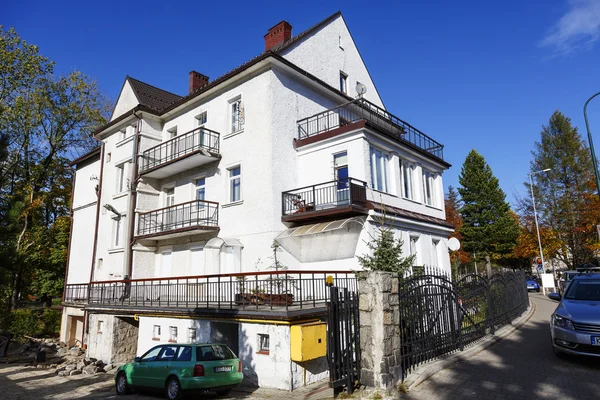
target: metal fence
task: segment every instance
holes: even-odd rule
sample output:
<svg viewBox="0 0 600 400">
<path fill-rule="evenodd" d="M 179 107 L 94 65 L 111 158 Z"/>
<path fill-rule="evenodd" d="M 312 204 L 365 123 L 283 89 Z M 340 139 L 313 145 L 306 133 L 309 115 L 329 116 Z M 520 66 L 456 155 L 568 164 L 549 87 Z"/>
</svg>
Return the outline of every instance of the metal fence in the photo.
<svg viewBox="0 0 600 400">
<path fill-rule="evenodd" d="M 218 227 L 218 215 L 219 203 L 203 200 L 195 200 L 188 202 L 179 204 L 139 214 L 137 232 L 137 236 L 151 235 L 183 228 L 200 227 Z"/>
<path fill-rule="evenodd" d="M 347 179 L 332 181 L 309 186 L 284 192 L 282 194 L 282 216 L 303 212 L 316 211 L 352 205 L 359 205 L 364 206 L 366 203 L 366 182 L 351 178 Z"/>
<path fill-rule="evenodd" d="M 423 150 L 443 160 L 443 145 L 428 136 L 411 125 L 392 114 L 363 98 L 360 98 L 298 121 L 298 139 L 303 139 L 323 133 L 349 124 L 361 120 L 367 121 L 372 125 L 380 129 L 389 136 Z"/>
<path fill-rule="evenodd" d="M 493 334 L 496 328 L 510 322 L 525 311 L 529 304 L 524 275 L 521 271 L 493 275 L 488 279 L 479 275 L 468 275 L 456 282 L 452 282 L 447 275 L 415 274 L 405 279 L 400 280 L 399 287 L 400 321 L 402 364 L 404 376 L 419 364 L 457 350 L 463 350 L 465 346 L 475 342 L 488 334 Z"/>
<path fill-rule="evenodd" d="M 231 309 L 237 308 L 276 309 L 298 309 L 324 307 L 329 299 L 329 288 L 326 284 L 328 276 L 332 276 L 334 285 L 354 291 L 358 289 L 354 273 L 349 271 L 280 271 L 196 276 L 190 277 L 156 278 L 95 282 L 91 283 L 87 303 L 94 305 L 120 305 L 155 308 L 159 307 Z M 67 284 L 67 292 L 72 288 Z M 65 303 L 70 302 L 65 296 Z"/>
<path fill-rule="evenodd" d="M 140 165 L 140 174 L 148 170 L 202 149 L 214 154 L 219 154 L 219 141 L 220 133 L 201 127 L 176 137 L 144 151 L 141 158 Z"/>
</svg>

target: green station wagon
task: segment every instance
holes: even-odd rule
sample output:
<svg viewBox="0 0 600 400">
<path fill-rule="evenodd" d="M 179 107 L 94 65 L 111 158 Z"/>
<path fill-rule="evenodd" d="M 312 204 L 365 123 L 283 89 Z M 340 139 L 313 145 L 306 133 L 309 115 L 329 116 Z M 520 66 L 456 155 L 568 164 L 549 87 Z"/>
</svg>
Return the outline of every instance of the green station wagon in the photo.
<svg viewBox="0 0 600 400">
<path fill-rule="evenodd" d="M 154 347 L 140 357 L 136 357 L 133 362 L 121 366 L 117 371 L 115 381 L 117 394 L 122 395 L 129 394 L 134 388 L 163 389 L 170 400 L 180 399 L 185 391 L 199 391 L 214 390 L 220 395 L 225 395 L 243 380 L 242 363 L 225 344 L 165 344 Z"/>
</svg>

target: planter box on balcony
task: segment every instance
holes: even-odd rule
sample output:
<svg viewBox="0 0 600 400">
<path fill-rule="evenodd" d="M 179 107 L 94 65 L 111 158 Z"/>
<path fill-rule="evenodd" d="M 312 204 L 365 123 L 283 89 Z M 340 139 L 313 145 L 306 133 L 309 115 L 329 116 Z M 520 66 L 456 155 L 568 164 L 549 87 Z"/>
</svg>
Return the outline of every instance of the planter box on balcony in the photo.
<svg viewBox="0 0 600 400">
<path fill-rule="evenodd" d="M 241 294 L 235 294 L 235 301 L 237 305 L 265 305 L 288 306 L 293 304 L 293 294 L 276 294 L 260 293 L 256 294 L 246 293 Z"/>
</svg>

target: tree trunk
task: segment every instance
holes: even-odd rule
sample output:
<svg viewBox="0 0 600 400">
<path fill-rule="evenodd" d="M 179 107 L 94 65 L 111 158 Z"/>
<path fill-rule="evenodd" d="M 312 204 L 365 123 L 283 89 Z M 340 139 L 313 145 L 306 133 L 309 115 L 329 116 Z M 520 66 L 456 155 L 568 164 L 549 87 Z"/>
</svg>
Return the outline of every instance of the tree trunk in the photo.
<svg viewBox="0 0 600 400">
<path fill-rule="evenodd" d="M 485 257 L 487 273 L 488 278 L 490 278 L 492 275 L 492 267 L 490 257 L 487 253 Z"/>
</svg>

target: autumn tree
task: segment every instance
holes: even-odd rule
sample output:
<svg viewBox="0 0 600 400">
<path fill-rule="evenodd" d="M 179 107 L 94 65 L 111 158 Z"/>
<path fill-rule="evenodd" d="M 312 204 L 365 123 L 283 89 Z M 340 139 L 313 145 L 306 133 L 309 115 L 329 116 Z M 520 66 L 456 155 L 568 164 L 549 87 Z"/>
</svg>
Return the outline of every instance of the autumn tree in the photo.
<svg viewBox="0 0 600 400">
<path fill-rule="evenodd" d="M 554 111 L 548 124 L 542 127 L 540 142 L 536 142 L 532 154 L 533 158 L 530 164 L 530 171 L 534 183 L 533 187 L 545 259 L 555 258 L 566 264 L 570 269 L 582 264 L 593 260 L 599 248 L 598 234 L 596 227 L 600 222 L 600 205 L 596 192 L 592 162 L 589 149 L 579 134 L 577 127 L 572 126 L 571 120 L 559 111 Z M 519 201 L 521 218 L 526 221 L 533 221 L 533 209 L 530 193 L 530 183 L 526 181 L 527 196 Z M 537 239 L 535 231 L 530 230 L 529 241 Z M 540 173 L 547 168 L 551 170 Z"/>
<path fill-rule="evenodd" d="M 511 214 L 510 206 L 505 200 L 505 195 L 491 169 L 482 155 L 472 149 L 463 164 L 459 179 L 461 187 L 457 188 L 463 203 L 461 210 L 463 223 L 458 231 L 463 237 L 463 244 L 465 251 L 481 254 L 485 257 L 488 276 L 492 273 L 491 259 L 497 260 L 510 254 L 515 246 L 519 231 L 519 226 Z"/>
<path fill-rule="evenodd" d="M 70 222 L 68 218 L 71 184 L 70 160 L 97 145 L 90 135 L 95 128 L 105 123 L 109 104 L 99 92 L 96 82 L 76 71 L 64 76 L 53 75 L 53 63 L 39 54 L 37 47 L 23 41 L 12 28 L 6 32 L 0 27 L 0 129 L 0 136 L 5 144 L 4 159 L 0 164 L 0 257 L 3 261 L 0 268 L 4 293 L 10 291 L 10 306 L 15 307 L 24 288 L 57 292 L 66 261 L 66 234 Z"/>
</svg>

